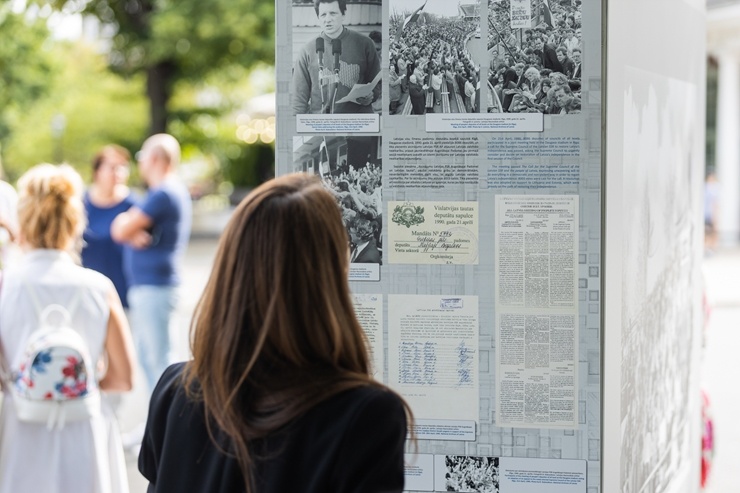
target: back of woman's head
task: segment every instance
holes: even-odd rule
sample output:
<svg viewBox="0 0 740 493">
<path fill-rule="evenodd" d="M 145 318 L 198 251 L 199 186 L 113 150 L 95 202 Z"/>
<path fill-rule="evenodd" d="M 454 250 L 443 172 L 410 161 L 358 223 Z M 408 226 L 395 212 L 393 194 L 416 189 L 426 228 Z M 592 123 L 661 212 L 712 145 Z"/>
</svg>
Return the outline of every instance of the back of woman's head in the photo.
<svg viewBox="0 0 740 493">
<path fill-rule="evenodd" d="M 376 385 L 369 375 L 369 359 L 364 334 L 355 316 L 348 285 L 349 243 L 337 203 L 316 177 L 294 174 L 275 179 L 257 188 L 237 207 L 221 239 L 211 275 L 193 318 L 192 361 L 186 369 L 186 385 L 192 397 L 203 400 L 206 412 L 232 440 L 233 449 L 248 482 L 251 458 L 246 445 L 250 440 L 268 435 L 336 393 L 363 385 Z"/>
<path fill-rule="evenodd" d="M 238 442 L 268 434 L 326 398 L 342 390 L 370 384 L 368 357 L 364 335 L 355 317 L 347 279 L 349 266 L 348 239 L 336 201 L 314 176 L 295 174 L 273 180 L 257 188 L 236 209 L 220 242 L 212 273 L 193 319 L 193 357 L 186 374 L 189 386 L 197 381 L 197 397 L 203 399 L 206 410 L 227 434 Z M 236 456 L 244 458 L 245 449 Z"/>
<path fill-rule="evenodd" d="M 63 165 L 40 164 L 30 169 L 18 180 L 18 192 L 19 196 L 18 209 L 21 243 L 32 248 L 70 250 L 81 236 L 85 226 L 84 206 L 82 201 L 83 183 L 79 174 L 71 166 Z"/>
</svg>

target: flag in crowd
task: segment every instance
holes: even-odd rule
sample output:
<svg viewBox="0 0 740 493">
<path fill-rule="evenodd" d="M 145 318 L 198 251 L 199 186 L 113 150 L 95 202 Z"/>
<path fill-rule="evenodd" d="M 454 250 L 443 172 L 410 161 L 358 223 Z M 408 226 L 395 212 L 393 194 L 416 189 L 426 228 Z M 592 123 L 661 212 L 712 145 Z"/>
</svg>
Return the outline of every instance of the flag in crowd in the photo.
<svg viewBox="0 0 740 493">
<path fill-rule="evenodd" d="M 330 164 L 328 151 L 326 142 L 326 138 L 324 137 L 320 144 L 319 151 L 319 172 L 322 177 L 325 173 L 329 173 L 330 169 Z"/>
<path fill-rule="evenodd" d="M 408 24 L 417 22 L 421 13 L 427 2 L 426 0 L 420 7 L 405 19 L 403 26 L 404 29 Z"/>
<path fill-rule="evenodd" d="M 550 27 L 554 27 L 553 16 L 549 3 L 549 0 L 541 0 L 543 1 L 542 6 L 543 4 L 544 16 L 544 20 Z"/>
<path fill-rule="evenodd" d="M 413 12 L 413 13 L 406 17 L 402 25 L 398 29 L 396 35 L 396 39 L 399 39 L 406 27 L 410 24 L 418 22 L 421 12 L 425 6 L 428 0 L 425 0 L 423 4 Z"/>
</svg>

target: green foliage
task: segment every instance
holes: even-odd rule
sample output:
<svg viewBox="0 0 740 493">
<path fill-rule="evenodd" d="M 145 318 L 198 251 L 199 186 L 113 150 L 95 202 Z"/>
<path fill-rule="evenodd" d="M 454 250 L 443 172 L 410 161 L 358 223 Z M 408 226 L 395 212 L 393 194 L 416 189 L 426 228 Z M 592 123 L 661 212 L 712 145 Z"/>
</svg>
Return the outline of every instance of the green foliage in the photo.
<svg viewBox="0 0 740 493">
<path fill-rule="evenodd" d="M 52 53 L 58 63 L 65 66 L 64 72 L 50 82 L 49 95 L 37 101 L 35 105 L 17 119 L 14 126 L 15 131 L 5 150 L 5 166 L 10 176 L 15 178 L 27 168 L 40 162 L 66 161 L 79 169 L 84 176 L 89 176 L 90 163 L 95 153 L 105 144 L 116 143 L 134 151 L 138 149 L 146 129 L 146 100 L 143 94 L 144 78 L 139 76 L 125 80 L 107 70 L 105 59 L 90 46 L 79 43 L 73 44 L 55 44 Z M 53 136 L 52 123 L 61 114 L 65 123 L 63 132 L 57 137 Z"/>
<path fill-rule="evenodd" d="M 44 43 L 48 34 L 45 24 L 40 21 L 26 21 L 22 16 L 11 13 L 6 5 L 0 7 L 0 151 L 7 142 L 11 129 L 30 107 L 46 93 L 49 82 L 59 67 L 53 63 L 51 54 Z"/>
<path fill-rule="evenodd" d="M 176 1 L 161 2 L 162 8 L 152 19 L 152 39 L 148 46 L 150 61 L 173 60 L 181 77 L 191 80 L 198 80 L 208 73 L 232 64 L 248 67 L 258 62 L 274 63 L 274 5 L 272 1 L 258 0 L 180 0 Z"/>
<path fill-rule="evenodd" d="M 258 144 L 250 146 L 236 138 L 236 117 L 251 97 L 274 90 L 274 2 L 270 0 L 29 0 L 31 6 L 45 5 L 67 13 L 77 12 L 93 16 L 101 21 L 111 48 L 103 55 L 77 45 L 54 46 L 52 55 L 65 74 L 53 83 L 50 97 L 37 103 L 12 125 L 19 130 L 7 147 L 6 164 L 13 175 L 40 161 L 55 161 L 62 158 L 86 172 L 92 155 L 103 144 L 114 141 L 135 151 L 150 131 L 169 131 L 182 142 L 184 158 L 209 165 L 194 168 L 211 170 L 212 178 L 230 180 L 236 185 L 256 185 L 272 172 L 274 153 L 271 146 Z M 56 140 L 52 134 L 51 123 L 57 115 L 63 115 L 67 123 L 62 137 Z M 0 52 L 4 32 L 0 31 Z"/>
<path fill-rule="evenodd" d="M 78 0 L 37 0 L 37 3 L 49 4 L 58 9 L 78 10 L 84 4 L 83 12 L 96 17 L 104 24 L 115 26 L 116 30 L 111 57 L 112 65 L 126 72 L 141 71 L 157 63 L 165 61 L 173 63 L 179 72 L 177 76 L 196 79 L 211 71 L 233 62 L 247 67 L 258 61 L 272 62 L 274 58 L 274 2 L 267 0 L 92 0 L 83 3 Z"/>
<path fill-rule="evenodd" d="M 234 158 L 223 162 L 228 163 L 222 170 L 223 178 L 238 187 L 254 186 L 265 181 L 274 176 L 274 147 L 264 144 L 242 145 L 234 144 L 235 148 L 231 149 L 227 149 L 227 152 L 235 152 L 238 148 L 238 155 Z"/>
</svg>

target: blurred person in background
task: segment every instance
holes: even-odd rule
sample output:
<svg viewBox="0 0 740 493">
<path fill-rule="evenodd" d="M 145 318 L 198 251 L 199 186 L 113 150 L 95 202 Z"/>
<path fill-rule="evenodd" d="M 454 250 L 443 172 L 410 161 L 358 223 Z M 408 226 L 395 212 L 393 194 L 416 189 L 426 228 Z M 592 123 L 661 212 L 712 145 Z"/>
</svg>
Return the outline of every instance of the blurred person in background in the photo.
<svg viewBox="0 0 740 493">
<path fill-rule="evenodd" d="M 12 185 L 3 180 L 3 174 L 2 163 L 0 163 L 0 271 L 5 266 L 9 264 L 11 257 L 12 244 L 16 238 L 18 229 L 17 210 L 17 194 Z"/>
<path fill-rule="evenodd" d="M 18 182 L 19 241 L 24 253 L 12 266 L 4 270 L 0 298 L 0 364 L 9 375 L 22 373 L 30 338 L 38 335 L 43 313 L 39 308 L 57 305 L 70 309 L 70 327 L 81 335 L 93 362 L 106 360 L 107 366 L 103 376 L 94 375 L 97 381 L 96 387 L 103 391 L 128 391 L 132 387 L 134 355 L 129 329 L 118 295 L 111 281 L 100 273 L 78 266 L 75 260 L 84 227 L 83 187 L 81 178 L 71 167 L 44 164 L 30 169 Z M 115 420 L 103 399 L 92 406 L 91 414 L 78 420 L 62 422 L 60 427 L 50 429 L 46 422 L 32 422 L 19 417 L 14 395 L 7 386 L 17 384 L 5 381 L 0 425 L 0 491 L 19 493 L 128 493 L 128 485 L 123 451 Z M 34 370 L 42 373 L 51 356 L 46 360 L 39 354 L 33 362 Z M 70 375 L 65 367 L 59 386 L 69 386 Z M 75 389 L 81 380 L 72 372 Z M 94 376 L 89 374 L 82 382 L 87 389 L 87 379 Z"/>
<path fill-rule="evenodd" d="M 123 269 L 123 246 L 113 241 L 111 234 L 111 225 L 116 216 L 127 211 L 135 204 L 130 191 L 126 184 L 129 174 L 131 155 L 127 149 L 116 145 L 106 145 L 93 158 L 93 181 L 84 197 L 85 210 L 87 214 L 87 226 L 83 234 L 84 244 L 81 254 L 82 265 L 102 273 L 112 281 L 122 302 L 124 308 L 128 308 L 127 295 L 128 284 Z M 144 233 L 145 237 L 140 241 L 145 245 L 151 235 Z"/>
<path fill-rule="evenodd" d="M 143 201 L 117 216 L 111 226 L 111 234 L 114 241 L 124 245 L 124 269 L 129 284 L 128 297 L 130 319 L 140 363 L 144 371 L 150 393 L 165 368 L 171 363 L 171 342 L 169 332 L 170 322 L 177 305 L 181 265 L 190 235 L 192 210 L 191 199 L 187 188 L 176 175 L 181 153 L 179 142 L 170 134 L 156 134 L 146 140 L 137 156 L 140 176 L 149 188 Z"/>
<path fill-rule="evenodd" d="M 400 493 L 404 488 L 404 445 L 411 411 L 400 397 L 371 376 L 367 339 L 356 317 L 348 282 L 349 260 L 348 239 L 336 201 L 317 178 L 298 173 L 275 179 L 257 188 L 236 209 L 221 238 L 210 277 L 191 322 L 193 360 L 168 367 L 151 397 L 146 433 L 139 458 L 139 470 L 150 483 L 148 492 L 235 493 L 299 492 L 304 493 Z"/>
<path fill-rule="evenodd" d="M 717 246 L 718 236 L 716 224 L 719 206 L 719 183 L 715 174 L 712 172 L 707 175 L 705 182 L 704 197 L 705 240 L 705 251 L 709 254 L 713 253 Z"/>
</svg>

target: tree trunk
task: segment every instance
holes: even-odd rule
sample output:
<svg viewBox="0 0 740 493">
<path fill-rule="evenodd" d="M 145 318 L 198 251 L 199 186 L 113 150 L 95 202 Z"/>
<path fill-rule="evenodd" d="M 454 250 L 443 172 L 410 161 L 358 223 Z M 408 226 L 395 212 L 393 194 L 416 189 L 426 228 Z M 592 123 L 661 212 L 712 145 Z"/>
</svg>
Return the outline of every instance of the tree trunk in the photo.
<svg viewBox="0 0 740 493">
<path fill-rule="evenodd" d="M 150 103 L 150 126 L 149 135 L 166 132 L 169 114 L 167 106 L 171 93 L 171 81 L 175 67 L 169 62 L 164 61 L 147 68 L 147 93 Z"/>
</svg>

